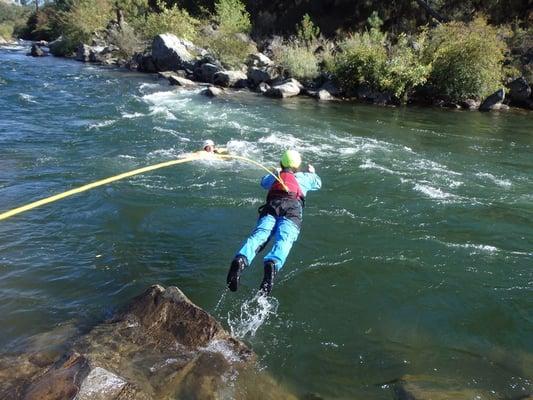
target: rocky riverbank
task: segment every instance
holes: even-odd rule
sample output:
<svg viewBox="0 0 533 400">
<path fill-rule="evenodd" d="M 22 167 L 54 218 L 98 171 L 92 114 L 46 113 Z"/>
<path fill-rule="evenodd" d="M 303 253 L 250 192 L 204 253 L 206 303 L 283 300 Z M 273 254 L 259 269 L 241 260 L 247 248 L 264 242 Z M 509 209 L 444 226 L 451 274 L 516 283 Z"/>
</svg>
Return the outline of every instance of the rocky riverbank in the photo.
<svg viewBox="0 0 533 400">
<path fill-rule="evenodd" d="M 156 284 L 133 300 L 125 309 L 110 320 L 94 327 L 87 333 L 80 336 L 76 329 L 64 327 L 31 339 L 24 353 L 0 356 L 0 398 L 14 400 L 123 400 L 176 399 L 296 399 L 296 396 L 281 387 L 265 372 L 259 372 L 256 366 L 256 356 L 248 346 L 232 336 L 209 314 L 194 304 L 176 287 L 164 288 Z"/>
<path fill-rule="evenodd" d="M 363 83 L 355 90 L 345 91 L 339 86 L 332 77 L 323 74 L 313 80 L 302 82 L 284 74 L 282 66 L 276 65 L 268 55 L 270 43 L 268 41 L 257 47 L 265 50 L 251 55 L 240 70 L 228 70 L 208 51 L 187 40 L 168 33 L 157 35 L 145 51 L 136 53 L 131 57 L 125 57 L 119 47 L 108 42 L 114 31 L 121 29 L 118 23 L 111 23 L 106 32 L 94 37 L 91 44 L 80 44 L 74 54 L 65 54 L 62 37 L 50 43 L 40 41 L 33 44 L 29 55 L 37 57 L 50 55 L 72 57 L 81 62 L 94 63 L 106 66 L 117 66 L 136 71 L 148 73 L 158 73 L 163 78 L 168 80 L 169 84 L 191 88 L 201 85 L 208 86 L 202 93 L 209 96 L 219 96 L 227 90 L 247 89 L 269 97 L 282 99 L 302 95 L 312 97 L 320 101 L 342 100 L 357 101 L 380 105 L 400 105 L 399 101 L 391 92 L 380 92 Z M 484 111 L 505 110 L 514 107 L 533 109 L 533 98 L 530 84 L 522 76 L 507 82 L 507 87 L 500 89 L 482 101 L 471 99 L 456 103 L 418 95 L 408 100 L 409 104 Z"/>
</svg>

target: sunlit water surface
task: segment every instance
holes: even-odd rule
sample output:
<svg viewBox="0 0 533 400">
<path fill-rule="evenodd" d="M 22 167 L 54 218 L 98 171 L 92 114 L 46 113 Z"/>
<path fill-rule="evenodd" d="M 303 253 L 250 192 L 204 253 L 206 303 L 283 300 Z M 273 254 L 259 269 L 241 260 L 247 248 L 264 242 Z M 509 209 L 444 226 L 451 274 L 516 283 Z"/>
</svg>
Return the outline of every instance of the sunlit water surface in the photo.
<svg viewBox="0 0 533 400">
<path fill-rule="evenodd" d="M 199 148 L 203 140 L 210 137 L 234 152 L 273 167 L 287 147 L 298 148 L 323 178 L 323 190 L 309 195 L 301 235 L 280 275 L 270 301 L 254 297 L 262 275 L 260 259 L 243 275 L 241 289 L 236 293 L 225 292 L 224 280 L 231 258 L 253 226 L 265 194 L 257 183 L 263 172 L 246 163 L 208 161 L 176 166 L 101 188 L 0 222 L 0 347 L 15 350 L 25 338 L 72 319 L 88 324 L 101 320 L 153 283 L 179 286 L 192 300 L 218 317 L 226 327 L 249 343 L 259 355 L 260 365 L 297 393 L 313 392 L 330 399 L 391 399 L 390 383 L 405 375 L 424 375 L 449 381 L 451 386 L 511 399 L 533 391 L 533 115 L 514 111 L 506 113 L 457 112 L 414 108 L 385 108 L 350 104 L 320 103 L 307 99 L 279 101 L 248 93 L 233 93 L 211 100 L 194 91 L 177 91 L 155 77 L 96 67 L 50 57 L 37 59 L 25 56 L 25 49 L 14 47 L 0 50 L 0 207 L 2 211 L 97 179 L 180 156 Z"/>
</svg>

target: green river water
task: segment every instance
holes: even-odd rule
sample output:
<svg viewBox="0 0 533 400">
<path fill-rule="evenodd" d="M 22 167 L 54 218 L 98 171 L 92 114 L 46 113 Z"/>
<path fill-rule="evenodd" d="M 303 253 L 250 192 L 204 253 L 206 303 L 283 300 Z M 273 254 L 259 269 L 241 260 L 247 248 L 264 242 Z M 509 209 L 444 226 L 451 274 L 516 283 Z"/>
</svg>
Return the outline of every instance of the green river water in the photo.
<svg viewBox="0 0 533 400">
<path fill-rule="evenodd" d="M 261 366 L 295 393 L 313 392 L 327 399 L 393 399 L 390 383 L 406 375 L 420 375 L 444 383 L 447 389 L 470 390 L 480 398 L 516 399 L 533 392 L 533 114 L 516 111 L 496 113 L 461 112 L 416 108 L 385 108 L 357 104 L 319 103 L 311 99 L 271 100 L 252 93 L 233 93 L 211 100 L 193 91 L 178 91 L 152 76 L 100 68 L 62 59 L 26 57 L 24 47 L 0 48 L 0 212 L 111 175 L 174 158 L 198 149 L 207 137 L 237 153 L 273 167 L 284 148 L 297 148 L 323 179 L 323 190 L 309 193 L 302 233 L 278 279 L 270 301 L 252 299 L 262 277 L 260 258 L 245 273 L 238 293 L 225 292 L 225 278 L 231 258 L 253 227 L 265 194 L 258 184 L 262 171 L 242 162 L 205 161 L 168 168 L 90 191 L 0 222 L 0 346 L 5 350 L 17 350 L 27 337 L 71 320 L 88 325 L 101 320 L 152 284 L 175 285 L 255 349 Z"/>
</svg>

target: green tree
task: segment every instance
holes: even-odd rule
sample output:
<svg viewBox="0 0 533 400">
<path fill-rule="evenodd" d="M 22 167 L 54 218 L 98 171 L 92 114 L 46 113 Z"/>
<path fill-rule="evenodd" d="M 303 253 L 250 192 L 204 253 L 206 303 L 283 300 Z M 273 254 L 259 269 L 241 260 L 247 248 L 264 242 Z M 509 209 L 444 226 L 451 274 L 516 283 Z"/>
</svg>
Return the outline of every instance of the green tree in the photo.
<svg viewBox="0 0 533 400">
<path fill-rule="evenodd" d="M 300 22 L 297 26 L 297 39 L 303 43 L 308 47 L 309 47 L 316 42 L 320 34 L 320 28 L 314 24 L 309 14 L 305 14 Z"/>
<path fill-rule="evenodd" d="M 227 33 L 249 33 L 251 29 L 250 15 L 246 10 L 245 4 L 240 0 L 218 0 L 215 4 L 215 10 L 216 12 L 215 19 L 219 26 L 219 29 Z"/>
</svg>

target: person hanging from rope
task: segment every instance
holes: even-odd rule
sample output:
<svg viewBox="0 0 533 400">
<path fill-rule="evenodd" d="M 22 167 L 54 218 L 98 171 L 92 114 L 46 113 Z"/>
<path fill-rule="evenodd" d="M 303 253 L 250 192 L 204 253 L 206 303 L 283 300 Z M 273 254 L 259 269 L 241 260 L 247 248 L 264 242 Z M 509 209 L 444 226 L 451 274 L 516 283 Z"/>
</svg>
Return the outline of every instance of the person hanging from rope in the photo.
<svg viewBox="0 0 533 400">
<path fill-rule="evenodd" d="M 303 214 L 303 209 L 307 192 L 319 190 L 322 184 L 312 165 L 308 165 L 307 172 L 298 172 L 302 161 L 299 153 L 294 150 L 287 150 L 282 154 L 278 176 L 283 184 L 270 174 L 263 177 L 261 181 L 261 186 L 268 191 L 266 203 L 259 208 L 259 218 L 255 228 L 236 255 L 231 263 L 227 277 L 227 285 L 231 291 L 237 291 L 241 272 L 251 264 L 256 254 L 264 248 L 272 236 L 275 241 L 271 250 L 264 258 L 264 276 L 259 289 L 265 294 L 269 295 L 272 290 L 274 277 L 283 266 L 290 251 L 300 232 Z"/>
</svg>

